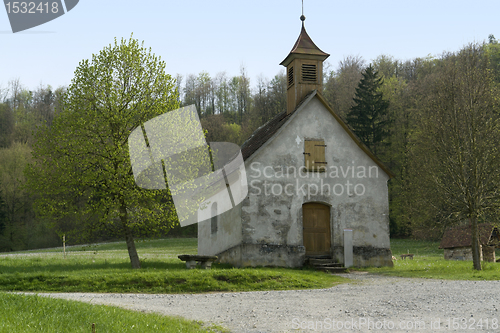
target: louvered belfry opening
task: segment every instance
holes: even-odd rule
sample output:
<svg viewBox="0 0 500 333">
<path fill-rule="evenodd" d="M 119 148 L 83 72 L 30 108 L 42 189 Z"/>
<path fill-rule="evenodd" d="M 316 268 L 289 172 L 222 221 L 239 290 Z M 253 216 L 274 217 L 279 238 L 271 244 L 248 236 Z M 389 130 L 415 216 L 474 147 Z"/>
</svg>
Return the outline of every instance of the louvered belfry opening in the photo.
<svg viewBox="0 0 500 333">
<path fill-rule="evenodd" d="M 317 47 L 307 33 L 304 26 L 304 22 L 302 22 L 302 30 L 292 50 L 281 64 L 287 68 L 287 113 L 292 112 L 304 97 L 311 91 L 316 90 L 320 93 L 322 92 L 322 80 L 323 62 L 330 55 L 322 51 Z"/>
<path fill-rule="evenodd" d="M 302 82 L 306 83 L 316 83 L 317 81 L 317 69 L 316 64 L 302 64 Z"/>
<path fill-rule="evenodd" d="M 293 66 L 289 66 L 291 67 L 288 67 L 288 75 L 287 73 L 288 81 L 288 87 L 291 87 L 293 85 L 294 81 L 294 75 L 293 70 L 294 70 Z"/>
</svg>

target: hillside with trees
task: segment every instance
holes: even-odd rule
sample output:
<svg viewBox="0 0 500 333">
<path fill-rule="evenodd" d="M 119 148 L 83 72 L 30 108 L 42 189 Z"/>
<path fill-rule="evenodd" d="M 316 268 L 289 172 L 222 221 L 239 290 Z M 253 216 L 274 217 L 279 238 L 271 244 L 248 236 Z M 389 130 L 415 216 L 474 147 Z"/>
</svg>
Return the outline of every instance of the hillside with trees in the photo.
<svg viewBox="0 0 500 333">
<path fill-rule="evenodd" d="M 499 124 L 500 110 L 500 42 L 491 34 L 485 43 L 466 45 L 454 52 L 446 52 L 440 55 L 404 60 L 395 59 L 389 55 L 382 55 L 369 62 L 359 56 L 347 56 L 333 70 L 326 69 L 323 95 L 332 107 L 392 171 L 397 176 L 389 182 L 391 235 L 395 237 L 440 238 L 445 228 L 451 225 L 465 223 L 496 222 L 498 218 L 500 180 L 498 176 L 500 132 Z M 13 79 L 4 87 L 0 87 L 0 251 L 8 251 L 60 245 L 60 235 L 80 227 L 84 222 L 79 215 L 50 218 L 36 211 L 37 193 L 26 186 L 26 166 L 33 163 L 32 153 L 38 133 L 53 127 L 63 112 L 63 101 L 69 87 L 54 88 L 44 84 L 34 89 L 23 86 L 19 79 Z M 286 109 L 286 78 L 283 70 L 273 76 L 250 79 L 243 66 L 237 76 L 230 76 L 225 73 L 210 74 L 206 72 L 175 77 L 178 105 L 196 105 L 208 141 L 226 141 L 241 144 L 259 127 Z M 89 234 L 89 241 L 112 237 L 108 232 L 98 231 Z M 371 102 L 373 114 L 367 117 L 366 111 Z"/>
</svg>

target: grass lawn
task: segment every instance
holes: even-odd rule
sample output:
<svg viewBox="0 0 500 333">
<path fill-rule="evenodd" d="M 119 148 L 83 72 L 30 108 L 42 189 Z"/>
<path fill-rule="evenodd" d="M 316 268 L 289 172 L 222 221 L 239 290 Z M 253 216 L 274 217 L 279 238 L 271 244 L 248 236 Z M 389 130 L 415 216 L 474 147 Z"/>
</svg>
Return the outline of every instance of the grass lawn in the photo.
<svg viewBox="0 0 500 333">
<path fill-rule="evenodd" d="M 220 332 L 216 327 L 203 327 L 201 323 L 157 314 L 141 313 L 110 306 L 94 305 L 72 301 L 53 299 L 31 295 L 29 296 L 0 293 L 0 332 L 19 333 L 42 332 L 83 332 L 87 333 L 92 332 L 92 324 L 95 324 L 96 332 L 139 332 L 143 333 L 152 332 Z"/>
<path fill-rule="evenodd" d="M 394 267 L 374 268 L 366 269 L 371 272 L 403 277 L 410 277 L 444 279 L 457 280 L 500 280 L 500 263 L 496 263 L 482 262 L 483 271 L 474 271 L 472 261 L 460 261 L 444 260 L 444 251 L 438 248 L 439 242 L 391 239 L 391 249 L 393 254 L 398 260 L 394 262 Z M 409 253 L 415 254 L 414 259 L 401 260 L 399 255 Z M 499 254 L 497 249 L 497 259 Z"/>
<path fill-rule="evenodd" d="M 339 283 L 349 281 L 344 278 L 307 269 L 263 268 L 250 268 L 238 269 L 223 265 L 213 264 L 211 270 L 195 269 L 191 270 L 185 269 L 185 263 L 176 258 L 178 254 L 195 254 L 197 246 L 196 239 L 163 239 L 137 242 L 137 248 L 143 269 L 137 270 L 131 269 L 125 243 L 121 242 L 81 247 L 70 247 L 64 259 L 60 249 L 45 250 L 41 253 L 25 252 L 14 255 L 0 256 L 0 291 L 72 292 L 158 293 L 192 293 L 222 291 L 240 291 L 327 288 Z"/>
<path fill-rule="evenodd" d="M 196 254 L 196 239 L 161 239 L 136 243 L 143 269 L 137 270 L 131 269 L 125 242 L 119 242 L 94 245 L 69 247 L 65 259 L 60 248 L 20 252 L 10 255 L 0 254 L 0 291 L 72 292 L 165 293 L 191 293 L 221 291 L 240 291 L 326 288 L 349 280 L 341 277 L 314 271 L 310 269 L 256 268 L 235 269 L 226 265 L 214 264 L 211 270 L 186 269 L 185 264 L 177 258 L 177 254 Z M 0 332 L 91 332 L 92 323 L 96 324 L 96 332 L 219 332 L 224 330 L 218 327 L 204 327 L 201 323 L 165 316 L 130 311 L 110 306 L 92 305 L 78 302 L 27 295 L 0 293 Z M 432 242 L 392 239 L 391 244 L 392 252 L 399 260 L 395 261 L 393 268 L 367 268 L 370 272 L 396 276 L 466 280 L 500 280 L 500 263 L 483 263 L 483 271 L 474 271 L 470 261 L 445 261 L 438 242 Z M 415 254 L 414 260 L 401 260 L 398 255 L 410 252 Z"/>
<path fill-rule="evenodd" d="M 197 239 L 163 239 L 138 242 L 136 244 L 141 261 L 142 269 L 138 270 L 131 269 L 125 243 L 121 242 L 84 246 L 68 247 L 65 259 L 61 248 L 32 251 L 25 251 L 7 255 L 0 253 L 0 291 L 71 292 L 164 293 L 190 293 L 220 291 L 239 291 L 326 288 L 349 280 L 308 269 L 293 269 L 275 268 L 235 269 L 225 265 L 214 264 L 211 270 L 185 269 L 185 263 L 176 258 L 178 254 L 197 254 Z M 218 327 L 204 327 L 199 323 L 171 317 L 130 311 L 108 306 L 93 305 L 77 302 L 27 295 L 0 293 L 0 332 L 91 332 L 91 324 L 96 323 L 96 332 L 219 332 L 224 330 Z"/>
</svg>

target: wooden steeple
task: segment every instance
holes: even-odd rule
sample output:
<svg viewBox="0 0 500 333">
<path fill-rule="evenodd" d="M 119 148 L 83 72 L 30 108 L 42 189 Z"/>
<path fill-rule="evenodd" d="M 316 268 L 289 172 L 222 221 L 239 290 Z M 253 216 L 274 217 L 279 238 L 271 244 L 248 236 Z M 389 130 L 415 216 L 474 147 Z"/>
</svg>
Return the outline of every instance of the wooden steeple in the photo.
<svg viewBox="0 0 500 333">
<path fill-rule="evenodd" d="M 316 89 L 321 92 L 323 77 L 322 78 L 323 66 L 323 62 L 330 55 L 322 51 L 317 47 L 307 33 L 304 26 L 305 17 L 303 14 L 300 18 L 302 22 L 302 27 L 301 32 L 296 42 L 288 56 L 279 64 L 287 67 L 287 113 L 292 112 L 300 101 L 310 92 Z"/>
</svg>

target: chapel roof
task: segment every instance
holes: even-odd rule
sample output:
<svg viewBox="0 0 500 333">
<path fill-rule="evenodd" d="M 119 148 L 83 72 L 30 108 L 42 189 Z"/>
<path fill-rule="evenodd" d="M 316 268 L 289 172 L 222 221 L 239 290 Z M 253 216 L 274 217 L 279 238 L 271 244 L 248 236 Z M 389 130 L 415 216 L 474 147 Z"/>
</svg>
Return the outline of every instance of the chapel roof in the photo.
<svg viewBox="0 0 500 333">
<path fill-rule="evenodd" d="M 306 105 L 315 97 L 322 103 L 347 133 L 364 152 L 391 178 L 395 176 L 385 164 L 378 159 L 347 125 L 340 116 L 337 115 L 322 96 L 317 90 L 314 90 L 309 93 L 301 100 L 293 111 L 287 114 L 286 111 L 281 112 L 265 124 L 257 129 L 243 144 L 241 148 L 243 159 L 245 161 L 249 158 L 277 133 L 288 121 L 292 116 Z"/>
</svg>

